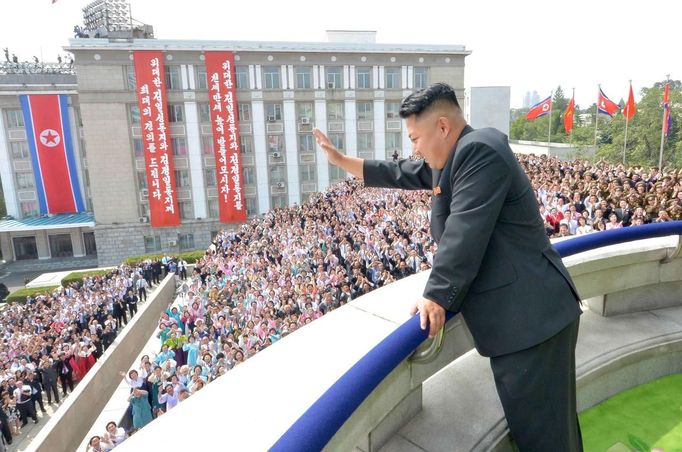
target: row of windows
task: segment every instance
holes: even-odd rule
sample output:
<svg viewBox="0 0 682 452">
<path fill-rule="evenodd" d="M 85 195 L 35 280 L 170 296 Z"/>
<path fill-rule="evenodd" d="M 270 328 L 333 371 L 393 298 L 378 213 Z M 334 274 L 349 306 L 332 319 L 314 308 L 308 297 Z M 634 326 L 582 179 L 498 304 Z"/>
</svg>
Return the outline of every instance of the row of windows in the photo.
<svg viewBox="0 0 682 452">
<path fill-rule="evenodd" d="M 374 120 L 374 101 L 356 101 L 356 120 Z M 298 122 L 307 121 L 313 122 L 314 114 L 314 104 L 310 102 L 297 102 L 296 107 L 296 118 Z M 283 121 L 283 105 L 279 103 L 264 103 L 265 119 L 269 122 Z M 327 102 L 326 107 L 328 120 L 344 120 L 345 115 L 344 102 Z M 184 104 L 178 104 L 168 103 L 168 123 L 181 123 L 185 122 Z M 239 103 L 238 108 L 238 121 L 243 122 L 248 122 L 253 120 L 251 105 L 247 103 Z M 384 103 L 386 120 L 399 118 L 400 102 L 392 102 L 388 101 Z M 209 103 L 198 103 L 199 123 L 211 123 L 210 108 Z M 130 104 L 131 123 L 140 126 L 140 113 L 138 105 Z"/>
<path fill-rule="evenodd" d="M 263 89 L 282 89 L 281 66 L 262 66 L 262 73 Z M 313 89 L 313 66 L 294 66 L 294 88 L 299 89 Z M 357 66 L 355 70 L 355 89 L 375 89 L 379 87 L 374 85 L 373 68 L 369 66 Z M 341 89 L 344 85 L 344 75 L 342 66 L 325 66 L 325 87 L 329 89 Z M 384 88 L 389 89 L 402 89 L 402 67 L 384 67 Z M 165 77 L 167 90 L 182 90 L 181 67 L 176 65 L 166 65 L 165 70 Z M 236 65 L 235 70 L 236 85 L 237 89 L 249 89 L 249 67 Z M 415 89 L 425 88 L 427 83 L 427 67 L 413 67 L 413 84 Z M 196 73 L 197 89 L 204 90 L 208 89 L 207 75 L 205 66 L 196 66 Z M 136 90 L 135 76 L 133 66 L 126 66 L 126 73 L 128 89 Z"/>
<path fill-rule="evenodd" d="M 162 251 L 162 246 L 161 239 L 159 235 L 155 235 L 153 236 L 145 236 L 144 239 L 145 252 L 148 253 Z M 186 233 L 184 234 L 178 234 L 178 244 L 180 251 L 186 251 L 195 249 L 194 233 Z"/>
</svg>

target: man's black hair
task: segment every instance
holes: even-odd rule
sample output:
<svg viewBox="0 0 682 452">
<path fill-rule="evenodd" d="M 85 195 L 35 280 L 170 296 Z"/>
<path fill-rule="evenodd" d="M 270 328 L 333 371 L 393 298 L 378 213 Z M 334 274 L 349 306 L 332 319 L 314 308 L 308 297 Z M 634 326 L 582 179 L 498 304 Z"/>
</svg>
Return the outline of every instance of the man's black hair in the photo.
<svg viewBox="0 0 682 452">
<path fill-rule="evenodd" d="M 438 103 L 448 103 L 460 109 L 459 104 L 454 89 L 446 83 L 439 82 L 411 94 L 403 100 L 399 113 L 400 117 L 404 119 L 412 115 L 418 116 L 431 108 Z"/>
</svg>

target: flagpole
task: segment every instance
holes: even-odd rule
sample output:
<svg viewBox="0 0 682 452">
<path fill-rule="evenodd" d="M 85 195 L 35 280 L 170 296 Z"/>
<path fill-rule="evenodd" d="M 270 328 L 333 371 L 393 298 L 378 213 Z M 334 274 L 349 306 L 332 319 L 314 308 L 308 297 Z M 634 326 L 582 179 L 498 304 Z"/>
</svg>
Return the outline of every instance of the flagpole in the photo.
<svg viewBox="0 0 682 452">
<path fill-rule="evenodd" d="M 594 145 L 594 153 L 596 157 L 597 147 L 597 136 L 598 124 L 599 104 L 599 91 L 598 93 L 598 98 L 596 103 L 595 118 L 595 124 Z M 598 88 L 600 91 L 600 84 L 598 84 Z"/>
<path fill-rule="evenodd" d="M 626 157 L 627 137 L 629 118 L 629 107 L 630 109 L 629 100 L 629 91 L 628 93 L 628 103 L 626 103 L 625 110 L 625 116 L 626 120 L 625 129 L 624 146 L 623 155 L 623 165 L 625 165 L 626 161 Z M 629 80 L 630 86 L 630 90 L 631 88 L 631 80 Z"/>
<path fill-rule="evenodd" d="M 547 144 L 548 148 L 548 157 L 550 152 L 551 132 L 551 126 L 552 108 L 553 100 L 552 102 L 553 91 L 550 91 L 550 102 L 549 117 L 548 136 L 548 140 Z"/>
<path fill-rule="evenodd" d="M 659 163 L 658 167 L 660 172 L 662 172 L 663 152 L 664 148 L 665 134 L 666 110 L 665 103 L 663 106 L 663 115 L 661 133 L 661 138 L 659 156 Z M 668 84 L 670 75 L 668 74 L 666 77 L 666 84 Z M 664 89 L 665 91 L 665 86 Z"/>
</svg>

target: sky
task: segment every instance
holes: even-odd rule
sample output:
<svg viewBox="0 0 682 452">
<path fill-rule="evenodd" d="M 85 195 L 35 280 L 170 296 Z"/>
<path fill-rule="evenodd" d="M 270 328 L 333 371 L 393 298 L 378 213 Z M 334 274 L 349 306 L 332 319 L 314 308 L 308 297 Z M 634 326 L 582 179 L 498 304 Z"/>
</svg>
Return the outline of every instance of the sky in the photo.
<svg viewBox="0 0 682 452">
<path fill-rule="evenodd" d="M 627 99 L 629 79 L 638 100 L 640 90 L 666 78 L 667 73 L 673 80 L 682 78 L 682 59 L 678 55 L 682 38 L 672 24 L 682 11 L 682 6 L 673 1 L 655 0 L 628 2 L 609 0 L 574 0 L 562 2 L 543 0 L 499 0 L 392 2 L 357 0 L 328 1 L 236 0 L 131 0 L 133 18 L 154 26 L 155 36 L 160 39 L 326 41 L 325 31 L 331 29 L 376 30 L 378 43 L 412 43 L 462 45 L 473 52 L 465 61 L 465 86 L 511 86 L 511 108 L 521 108 L 525 92 L 536 90 L 542 99 L 560 85 L 568 98 L 575 87 L 576 103 L 585 108 L 596 101 L 598 83 L 611 100 Z M 82 24 L 82 9 L 89 1 L 83 0 L 4 0 L 0 30 L 0 48 L 7 47 L 22 60 L 30 60 L 34 54 L 45 61 L 56 61 L 57 55 L 73 36 L 73 25 Z"/>
</svg>

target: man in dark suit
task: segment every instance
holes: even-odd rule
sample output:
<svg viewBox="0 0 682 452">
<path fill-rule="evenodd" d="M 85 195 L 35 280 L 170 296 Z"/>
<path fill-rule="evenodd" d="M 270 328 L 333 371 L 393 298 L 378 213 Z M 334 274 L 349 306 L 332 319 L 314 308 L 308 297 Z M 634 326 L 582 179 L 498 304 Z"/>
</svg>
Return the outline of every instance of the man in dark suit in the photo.
<svg viewBox="0 0 682 452">
<path fill-rule="evenodd" d="M 373 161 L 340 154 L 319 129 L 313 132 L 330 162 L 360 178 L 369 186 L 432 191 L 431 233 L 439 246 L 423 296 L 417 300 L 413 312 L 419 312 L 422 330 L 429 327 L 429 335 L 434 336 L 443 325 L 446 311 L 461 312 L 472 334 L 477 349 L 481 355 L 489 357 L 497 388 L 511 433 L 521 451 L 582 451 L 582 443 L 575 402 L 575 347 L 581 311 L 577 292 L 565 267 L 546 236 L 530 182 L 510 149 L 506 136 L 495 129 L 474 130 L 466 124 L 453 89 L 445 84 L 439 83 L 407 96 L 399 110 L 413 144 L 414 154 L 422 160 Z"/>
</svg>

